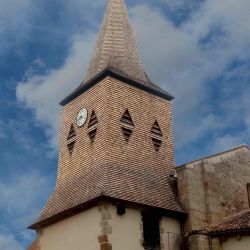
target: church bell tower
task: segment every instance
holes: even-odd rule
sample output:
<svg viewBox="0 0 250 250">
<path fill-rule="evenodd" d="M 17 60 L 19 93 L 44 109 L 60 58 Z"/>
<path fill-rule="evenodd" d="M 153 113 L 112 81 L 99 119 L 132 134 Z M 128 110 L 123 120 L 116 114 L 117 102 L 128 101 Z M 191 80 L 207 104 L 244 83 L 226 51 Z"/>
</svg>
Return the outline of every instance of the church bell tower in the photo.
<svg viewBox="0 0 250 250">
<path fill-rule="evenodd" d="M 125 250 L 154 249 L 168 249 L 165 242 L 168 230 L 172 230 L 177 235 L 181 235 L 180 228 L 180 222 L 185 216 L 176 195 L 176 189 L 169 177 L 173 174 L 174 160 L 174 155 L 172 113 L 172 96 L 152 82 L 145 71 L 138 51 L 124 0 L 109 0 L 108 5 L 85 79 L 78 88 L 61 101 L 61 121 L 59 155 L 58 172 L 56 186 L 46 205 L 37 219 L 29 228 L 36 230 L 38 237 L 37 242 L 40 250 L 75 250 L 86 249 L 90 250 L 105 249 Z M 170 242 L 176 246 L 177 242 Z"/>
</svg>

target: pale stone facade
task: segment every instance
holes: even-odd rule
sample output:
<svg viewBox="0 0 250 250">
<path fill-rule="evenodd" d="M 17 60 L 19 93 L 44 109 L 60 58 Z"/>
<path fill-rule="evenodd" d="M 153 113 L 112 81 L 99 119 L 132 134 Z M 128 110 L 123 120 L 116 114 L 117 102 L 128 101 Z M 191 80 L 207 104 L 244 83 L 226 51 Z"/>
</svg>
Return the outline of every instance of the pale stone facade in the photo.
<svg viewBox="0 0 250 250">
<path fill-rule="evenodd" d="M 250 183 L 250 151 L 246 145 L 226 152 L 186 164 L 177 168 L 179 197 L 184 208 L 189 214 L 187 223 L 186 224 L 186 231 L 190 231 L 198 228 L 206 224 L 216 223 L 221 219 L 225 217 L 236 213 L 249 207 L 247 188 L 247 184 Z"/>
<path fill-rule="evenodd" d="M 188 250 L 249 250 L 250 248 L 250 236 L 241 236 L 240 234 L 236 234 L 231 236 L 225 237 L 225 236 L 209 238 L 207 235 L 194 235 L 189 238 L 189 245 Z"/>
<path fill-rule="evenodd" d="M 226 217 L 233 215 L 241 211 L 249 208 L 249 195 L 247 186 L 250 182 L 250 149 L 246 146 L 240 146 L 240 147 L 189 163 L 179 167 L 176 169 L 178 177 L 178 186 L 179 198 L 188 214 L 188 218 L 185 224 L 185 232 L 188 237 L 187 244 L 189 250 L 201 250 L 210 249 L 214 250 L 233 249 L 244 249 L 244 245 L 249 241 L 250 237 L 244 237 L 243 241 L 238 241 L 234 240 L 235 236 L 240 233 L 232 233 L 228 236 L 222 233 L 220 238 L 213 237 L 208 234 L 198 233 L 192 233 L 193 231 L 211 224 L 218 223 Z M 229 239 L 223 242 L 221 239 Z"/>
<path fill-rule="evenodd" d="M 100 250 L 100 236 L 105 235 L 113 249 L 126 250 L 130 249 L 137 250 L 143 250 L 143 241 L 142 220 L 141 211 L 133 208 L 127 208 L 124 215 L 118 215 L 115 206 L 110 203 L 103 203 L 98 206 L 45 228 L 39 231 L 38 235 L 38 239 L 40 250 L 80 250 L 84 249 L 93 250 Z M 167 217 L 162 217 L 160 224 L 161 230 L 161 249 L 180 250 L 181 238 L 180 225 L 178 220 Z"/>
</svg>

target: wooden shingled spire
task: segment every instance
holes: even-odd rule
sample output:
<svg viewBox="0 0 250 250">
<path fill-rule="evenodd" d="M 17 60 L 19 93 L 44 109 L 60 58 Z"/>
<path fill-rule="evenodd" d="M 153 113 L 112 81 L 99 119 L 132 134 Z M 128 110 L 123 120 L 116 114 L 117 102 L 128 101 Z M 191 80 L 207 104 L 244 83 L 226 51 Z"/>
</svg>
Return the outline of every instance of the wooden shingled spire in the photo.
<svg viewBox="0 0 250 250">
<path fill-rule="evenodd" d="M 144 82 L 149 83 L 150 81 L 145 72 L 142 63 L 129 19 L 126 6 L 124 0 L 109 0 L 109 2 L 95 47 L 92 56 L 87 73 L 86 77 L 85 82 L 93 78 L 99 73 L 104 70 L 108 68 L 114 68 L 130 77 L 140 80 Z"/>
</svg>

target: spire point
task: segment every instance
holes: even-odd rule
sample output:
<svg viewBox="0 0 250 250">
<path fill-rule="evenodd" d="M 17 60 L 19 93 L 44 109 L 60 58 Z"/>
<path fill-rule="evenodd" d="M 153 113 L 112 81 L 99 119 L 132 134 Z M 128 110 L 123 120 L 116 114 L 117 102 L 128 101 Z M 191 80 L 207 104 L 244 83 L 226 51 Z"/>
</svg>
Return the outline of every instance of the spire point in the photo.
<svg viewBox="0 0 250 250">
<path fill-rule="evenodd" d="M 149 78 L 145 72 L 136 43 L 133 32 L 132 27 L 130 23 L 126 5 L 124 0 L 109 0 L 105 15 L 103 21 L 97 41 L 91 58 L 86 77 L 84 83 L 90 80 L 104 70 L 108 68 L 113 68 L 124 74 L 129 77 L 133 78 L 146 83 L 150 83 Z"/>
</svg>

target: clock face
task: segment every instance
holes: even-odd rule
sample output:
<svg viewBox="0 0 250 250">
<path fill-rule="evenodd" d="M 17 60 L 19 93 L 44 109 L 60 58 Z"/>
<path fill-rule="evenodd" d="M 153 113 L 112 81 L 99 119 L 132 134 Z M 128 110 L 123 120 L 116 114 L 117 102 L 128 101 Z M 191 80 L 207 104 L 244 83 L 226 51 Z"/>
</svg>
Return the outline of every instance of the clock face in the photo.
<svg viewBox="0 0 250 250">
<path fill-rule="evenodd" d="M 79 112 L 77 116 L 76 122 L 78 127 L 82 127 L 85 123 L 87 119 L 88 113 L 88 112 L 86 108 L 82 108 Z"/>
</svg>

